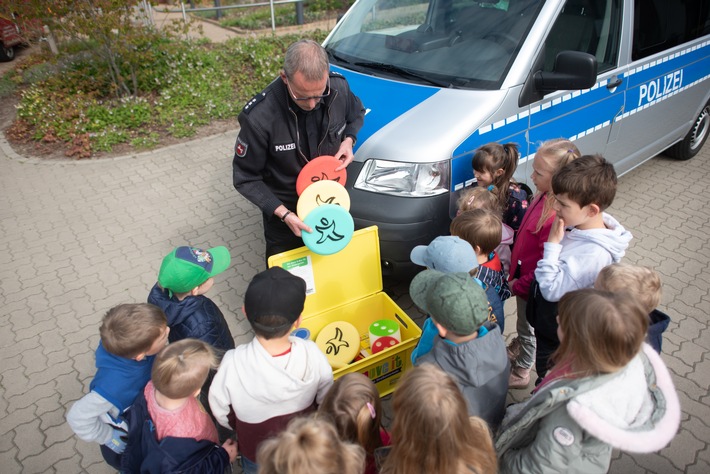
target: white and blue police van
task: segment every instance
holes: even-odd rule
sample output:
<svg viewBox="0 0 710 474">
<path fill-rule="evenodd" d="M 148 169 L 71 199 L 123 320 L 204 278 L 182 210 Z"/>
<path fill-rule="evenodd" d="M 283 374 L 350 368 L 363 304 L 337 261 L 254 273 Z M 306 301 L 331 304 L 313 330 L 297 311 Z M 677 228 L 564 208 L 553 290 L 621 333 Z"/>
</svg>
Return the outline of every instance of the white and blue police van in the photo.
<svg viewBox="0 0 710 474">
<path fill-rule="evenodd" d="M 562 137 L 572 139 L 584 154 L 600 153 L 613 163 L 620 175 L 663 151 L 679 159 L 689 159 L 698 152 L 707 138 L 710 122 L 710 0 L 357 0 L 324 42 L 333 70 L 346 76 L 353 90 L 361 99 L 367 112 L 355 149 L 355 161 L 349 166 L 347 187 L 351 197 L 351 212 L 358 227 L 378 225 L 384 274 L 408 268 L 410 249 L 447 233 L 458 192 L 474 183 L 471 161 L 475 149 L 488 142 L 516 142 L 522 151 L 516 178 L 528 182 L 534 152 L 543 140 Z"/>
</svg>

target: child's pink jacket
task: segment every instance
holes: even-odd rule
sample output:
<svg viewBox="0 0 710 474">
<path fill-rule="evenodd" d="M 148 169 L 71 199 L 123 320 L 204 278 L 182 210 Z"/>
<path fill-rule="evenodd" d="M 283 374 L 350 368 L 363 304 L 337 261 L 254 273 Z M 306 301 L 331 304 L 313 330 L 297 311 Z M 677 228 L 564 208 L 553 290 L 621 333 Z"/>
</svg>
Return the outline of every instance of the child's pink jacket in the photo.
<svg viewBox="0 0 710 474">
<path fill-rule="evenodd" d="M 527 301 L 531 283 L 534 278 L 534 273 L 538 261 L 543 257 L 544 244 L 547 240 L 555 217 L 554 213 L 549 217 L 538 233 L 535 232 L 538 221 L 542 213 L 547 195 L 543 194 L 536 196 L 523 217 L 512 252 L 509 275 L 509 280 L 518 279 L 510 288 L 513 294 L 522 298 Z"/>
</svg>

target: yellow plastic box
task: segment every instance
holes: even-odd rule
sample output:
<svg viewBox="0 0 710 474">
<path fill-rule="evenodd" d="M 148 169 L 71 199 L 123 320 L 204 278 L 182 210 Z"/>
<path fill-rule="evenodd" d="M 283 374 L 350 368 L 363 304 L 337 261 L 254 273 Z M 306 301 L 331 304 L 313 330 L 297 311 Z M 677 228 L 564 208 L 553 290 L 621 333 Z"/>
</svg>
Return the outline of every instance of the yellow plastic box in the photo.
<svg viewBox="0 0 710 474">
<path fill-rule="evenodd" d="M 400 324 L 401 340 L 399 344 L 334 371 L 334 378 L 353 372 L 359 372 L 368 376 L 376 385 L 381 397 L 393 392 L 398 381 L 406 370 L 411 367 L 411 354 L 421 335 L 420 327 L 382 290 L 382 277 L 380 269 L 380 254 L 377 227 L 373 226 L 356 231 L 351 241 L 342 251 L 332 255 L 324 256 L 312 253 L 306 246 L 271 256 L 268 261 L 269 267 L 278 265 L 301 277 L 306 281 L 308 289 L 301 327 L 309 329 L 311 340 L 315 340 L 320 330 L 329 323 L 344 320 L 354 325 L 359 332 L 362 346 L 369 346 L 369 326 L 379 319 L 394 319 Z"/>
</svg>

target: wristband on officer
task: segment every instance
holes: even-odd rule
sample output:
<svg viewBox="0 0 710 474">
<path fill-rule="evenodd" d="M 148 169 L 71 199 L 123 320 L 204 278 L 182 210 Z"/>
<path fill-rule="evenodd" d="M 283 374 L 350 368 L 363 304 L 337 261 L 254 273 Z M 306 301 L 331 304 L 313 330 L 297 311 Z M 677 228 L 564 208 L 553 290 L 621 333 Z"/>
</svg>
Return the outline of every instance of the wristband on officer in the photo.
<svg viewBox="0 0 710 474">
<path fill-rule="evenodd" d="M 280 217 L 281 221 L 285 223 L 285 220 L 289 214 L 290 215 L 292 212 L 289 210 L 288 210 Z"/>
</svg>

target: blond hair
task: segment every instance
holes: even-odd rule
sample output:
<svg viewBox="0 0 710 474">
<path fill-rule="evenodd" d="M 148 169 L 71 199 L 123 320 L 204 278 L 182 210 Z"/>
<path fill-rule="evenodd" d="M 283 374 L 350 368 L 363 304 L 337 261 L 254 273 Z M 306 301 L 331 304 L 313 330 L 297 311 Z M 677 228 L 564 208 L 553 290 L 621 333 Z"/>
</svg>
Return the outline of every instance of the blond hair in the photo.
<svg viewBox="0 0 710 474">
<path fill-rule="evenodd" d="M 537 150 L 536 154 L 548 167 L 553 175 L 569 163 L 578 158 L 581 157 L 581 153 L 575 144 L 567 139 L 558 138 L 544 141 Z M 552 190 L 550 189 L 547 194 L 541 215 L 536 225 L 535 233 L 539 233 L 553 212 L 552 208 L 554 200 L 552 198 Z"/>
<path fill-rule="evenodd" d="M 625 263 L 614 263 L 603 268 L 597 277 L 595 284 L 595 288 L 608 291 L 614 293 L 626 291 L 634 296 L 639 302 L 647 313 L 651 313 L 659 305 L 661 298 L 661 279 L 659 273 L 649 267 L 632 265 Z"/>
<path fill-rule="evenodd" d="M 364 448 L 367 453 L 372 455 L 375 449 L 382 446 L 380 432 L 382 413 L 382 408 L 379 394 L 375 385 L 368 377 L 360 373 L 349 373 L 336 380 L 319 407 L 319 414 L 329 417 L 336 428 L 342 440 L 357 443 Z"/>
<path fill-rule="evenodd" d="M 309 417 L 294 418 L 283 432 L 277 436 L 262 443 L 258 448 L 257 459 L 260 474 L 361 474 L 365 468 L 365 453 L 362 447 L 355 444 L 341 441 L 334 426 L 325 420 Z"/>
<path fill-rule="evenodd" d="M 592 289 L 583 289 L 567 293 L 561 299 L 558 304 L 559 324 L 562 333 L 561 344 L 552 357 L 555 363 L 570 363 L 573 372 L 579 376 L 587 376 L 615 372 L 627 365 L 639 351 L 645 338 L 648 327 L 648 314 L 633 297 L 626 293 L 615 293 Z"/>
<path fill-rule="evenodd" d="M 493 186 L 493 192 L 484 187 L 475 186 L 464 189 L 461 193 L 457 201 L 458 215 L 466 211 L 481 208 L 488 209 L 498 214 L 502 215 L 502 207 L 497 195 L 495 192 L 496 188 Z"/>
<path fill-rule="evenodd" d="M 502 221 L 499 215 L 490 210 L 484 209 L 474 209 L 462 213 L 454 218 L 450 226 L 450 231 L 451 235 L 459 237 L 469 243 L 474 249 L 478 247 L 481 253 L 489 254 L 495 250 L 501 242 L 502 238 Z"/>
<path fill-rule="evenodd" d="M 469 419 L 466 402 L 454 380 L 439 368 L 431 364 L 423 364 L 408 371 L 400 381 L 393 398 L 394 420 L 392 428 L 392 448 L 379 473 L 386 474 L 427 474 L 432 473 L 469 474 L 473 471 L 482 474 L 497 472 L 497 461 L 490 434 L 486 424 L 478 419 Z"/>
<path fill-rule="evenodd" d="M 143 353 L 147 353 L 155 342 L 162 336 L 167 324 L 167 319 L 163 311 L 155 305 L 144 303 L 137 304 L 120 304 L 110 309 L 103 318 L 99 331 L 102 345 L 109 353 L 126 358 L 134 358 Z"/>
<path fill-rule="evenodd" d="M 157 355 L 152 368 L 151 377 L 156 390 L 170 399 L 181 399 L 192 395 L 201 388 L 208 376 L 211 369 L 215 369 L 219 363 L 212 347 L 206 342 L 196 339 L 187 338 L 170 344 L 161 350 Z"/>
</svg>

